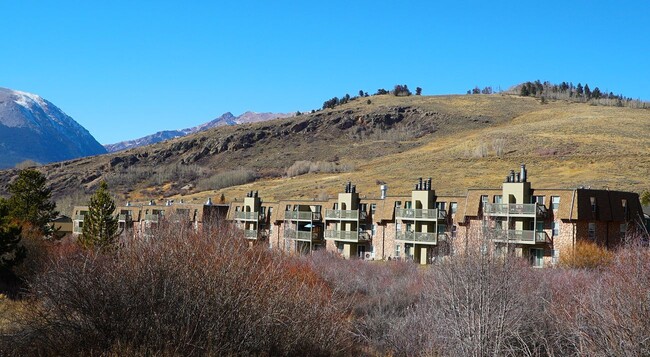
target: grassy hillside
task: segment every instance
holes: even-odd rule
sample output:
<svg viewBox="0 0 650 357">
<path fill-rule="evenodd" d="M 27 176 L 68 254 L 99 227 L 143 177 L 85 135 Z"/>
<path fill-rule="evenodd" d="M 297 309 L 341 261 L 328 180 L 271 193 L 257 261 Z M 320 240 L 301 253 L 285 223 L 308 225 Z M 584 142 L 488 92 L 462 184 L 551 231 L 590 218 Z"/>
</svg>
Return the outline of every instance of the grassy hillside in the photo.
<svg viewBox="0 0 650 357">
<path fill-rule="evenodd" d="M 397 97 L 385 95 L 359 99 L 338 107 L 296 117 L 261 123 L 218 128 L 198 134 L 128 151 L 43 166 L 58 196 L 92 190 L 101 179 L 106 178 L 121 199 L 139 200 L 182 197 L 186 200 L 199 200 L 224 194 L 227 200 L 243 196 L 247 190 L 258 190 L 266 200 L 289 197 L 313 198 L 337 193 L 345 181 L 352 180 L 362 195 L 378 196 L 378 181 L 389 184 L 389 194 L 408 193 L 416 177 L 432 177 L 435 189 L 441 194 L 461 194 L 469 187 L 497 187 L 509 171 L 524 161 L 528 166 L 530 179 L 535 187 L 565 187 L 586 186 L 637 191 L 650 188 L 650 181 L 647 174 L 650 170 L 650 110 L 609 107 L 552 100 L 545 104 L 534 98 L 495 94 L 491 95 Z M 327 162 L 330 166 L 355 168 L 350 172 L 313 173 L 287 178 L 286 169 L 299 160 Z M 251 183 L 215 190 L 231 172 L 244 172 L 258 179 Z M 15 172 L 0 172 L 0 180 L 7 182 Z"/>
</svg>

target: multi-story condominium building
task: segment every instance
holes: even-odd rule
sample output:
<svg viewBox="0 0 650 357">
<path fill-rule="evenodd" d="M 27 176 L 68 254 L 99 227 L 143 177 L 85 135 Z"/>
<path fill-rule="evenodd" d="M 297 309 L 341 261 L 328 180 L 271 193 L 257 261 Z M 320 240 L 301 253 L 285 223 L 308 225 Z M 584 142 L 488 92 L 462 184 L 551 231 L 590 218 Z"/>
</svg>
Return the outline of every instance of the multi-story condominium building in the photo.
<svg viewBox="0 0 650 357">
<path fill-rule="evenodd" d="M 528 180 L 526 167 L 522 164 L 520 172 L 511 171 L 504 181 L 501 189 L 472 189 L 468 191 L 462 217 L 459 221 L 459 236 L 461 240 L 457 242 L 456 249 L 461 249 L 465 245 L 477 240 L 487 240 L 493 243 L 496 251 L 511 251 L 520 256 L 528 257 L 534 266 L 542 266 L 556 263 L 561 254 L 571 252 L 578 241 L 582 240 L 595 242 L 603 246 L 612 248 L 620 244 L 627 238 L 631 239 L 637 234 L 636 225 L 643 221 L 638 193 L 580 188 L 572 189 L 534 189 Z"/>
<path fill-rule="evenodd" d="M 199 230 L 203 227 L 203 223 L 225 217 L 228 209 L 228 205 L 214 205 L 210 200 L 205 204 L 188 203 L 168 201 L 164 205 L 159 205 L 152 201 L 144 205 L 127 203 L 122 206 L 117 206 L 114 213 L 118 219 L 118 233 L 125 237 L 144 238 L 152 236 L 163 223 L 182 224 L 189 229 Z M 72 231 L 74 236 L 82 233 L 85 218 L 89 210 L 88 206 L 77 206 L 73 208 Z"/>
<path fill-rule="evenodd" d="M 127 204 L 116 208 L 121 231 L 128 237 L 148 237 L 155 233 L 156 227 L 165 222 L 185 222 L 188 228 L 199 230 L 204 224 L 225 218 L 243 231 L 241 235 L 253 243 L 297 254 L 306 254 L 321 249 L 336 252 L 346 258 L 387 260 L 391 259 L 412 260 L 421 264 L 433 263 L 440 258 L 462 252 L 473 244 L 491 247 L 496 254 L 512 253 L 529 259 L 533 266 L 549 266 L 557 262 L 560 255 L 572 252 L 579 240 L 591 241 L 612 248 L 638 235 L 635 228 L 645 220 L 637 193 L 584 188 L 568 189 L 541 189 L 532 187 L 524 164 L 518 173 L 511 171 L 499 189 L 469 189 L 465 196 L 437 196 L 431 179 L 419 179 L 410 195 L 388 196 L 386 185 L 381 185 L 380 196 L 370 197 L 357 193 L 355 186 L 348 182 L 343 192 L 327 200 L 283 200 L 276 202 L 263 202 L 257 192 L 250 191 L 242 201 L 236 200 L 227 205 L 173 203 L 137 205 Z M 72 214 L 74 235 L 81 233 L 88 207 L 77 206 Z"/>
<path fill-rule="evenodd" d="M 257 191 L 250 191 L 244 199 L 242 204 L 235 203 L 231 204 L 228 214 L 228 219 L 234 222 L 236 227 L 244 231 L 244 237 L 254 243 L 264 242 L 268 240 L 270 233 L 270 217 L 273 210 L 269 208 L 267 212 L 268 205 L 263 206 Z"/>
</svg>

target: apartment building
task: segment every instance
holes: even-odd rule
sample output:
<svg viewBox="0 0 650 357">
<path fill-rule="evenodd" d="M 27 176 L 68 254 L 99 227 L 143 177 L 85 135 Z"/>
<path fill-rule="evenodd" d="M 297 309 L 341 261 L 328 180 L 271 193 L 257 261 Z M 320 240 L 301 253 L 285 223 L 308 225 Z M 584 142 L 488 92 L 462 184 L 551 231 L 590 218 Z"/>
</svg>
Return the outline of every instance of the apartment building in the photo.
<svg viewBox="0 0 650 357">
<path fill-rule="evenodd" d="M 114 214 L 118 217 L 118 233 L 127 238 L 150 238 L 162 224 L 182 224 L 189 229 L 197 231 L 202 229 L 204 222 L 214 221 L 225 218 L 229 207 L 225 205 L 214 205 L 210 200 L 204 204 L 176 202 L 169 200 L 161 205 L 152 200 L 146 204 L 133 204 L 128 202 L 124 205 L 116 206 Z M 88 206 L 74 206 L 72 220 L 72 235 L 82 234 L 85 218 L 89 210 Z"/>
<path fill-rule="evenodd" d="M 637 225 L 645 221 L 637 193 L 584 188 L 566 189 L 534 188 L 530 182 L 525 164 L 518 171 L 511 170 L 499 188 L 469 189 L 464 196 L 437 196 L 432 179 L 418 178 L 410 195 L 391 196 L 387 194 L 387 185 L 381 185 L 379 196 L 360 195 L 352 183 L 348 182 L 337 196 L 322 200 L 282 200 L 275 202 L 264 202 L 256 191 L 251 191 L 241 200 L 236 199 L 228 205 L 213 205 L 210 199 L 204 204 L 189 204 L 169 201 L 161 205 L 152 201 L 143 205 L 127 204 L 116 208 L 120 230 L 127 237 L 151 237 L 162 223 L 185 223 L 188 229 L 200 230 L 205 223 L 225 219 L 243 231 L 243 236 L 253 244 L 258 244 L 296 254 L 309 254 L 316 250 L 326 250 L 350 259 L 381 260 L 411 260 L 420 264 L 430 264 L 449 255 L 457 254 L 475 244 L 488 245 L 497 254 L 511 253 L 529 259 L 532 266 L 543 267 L 557 263 L 561 255 L 572 251 L 580 240 L 591 241 L 612 249 L 629 239 L 638 238 Z M 81 233 L 88 206 L 76 206 L 72 216 L 72 230 L 75 235 Z"/>
<path fill-rule="evenodd" d="M 563 252 L 571 252 L 578 241 L 582 240 L 595 242 L 605 247 L 612 248 L 637 235 L 636 224 L 642 221 L 642 212 L 638 194 L 630 192 L 591 189 L 587 188 L 565 189 L 534 189 L 528 179 L 526 167 L 522 164 L 519 172 L 511 171 L 503 182 L 501 189 L 469 189 L 467 195 L 462 214 L 459 220 L 459 238 L 454 249 L 463 249 L 477 240 L 490 240 L 496 252 L 513 252 L 517 255 L 528 258 L 533 266 L 541 267 L 556 264 Z"/>
</svg>

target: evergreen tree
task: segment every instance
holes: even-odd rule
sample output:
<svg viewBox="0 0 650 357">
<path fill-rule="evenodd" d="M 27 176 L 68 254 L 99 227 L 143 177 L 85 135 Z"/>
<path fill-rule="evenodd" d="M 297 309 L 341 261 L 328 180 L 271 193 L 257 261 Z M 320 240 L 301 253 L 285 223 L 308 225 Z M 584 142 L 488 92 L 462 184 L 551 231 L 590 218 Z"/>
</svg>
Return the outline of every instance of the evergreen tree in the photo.
<svg viewBox="0 0 650 357">
<path fill-rule="evenodd" d="M 7 201 L 4 199 L 0 199 L 0 272 L 4 272 L 22 261 L 26 255 L 26 249 L 20 244 L 21 238 L 21 227 L 13 222 L 11 220 L 9 216 L 10 211 Z"/>
<path fill-rule="evenodd" d="M 58 213 L 55 209 L 56 205 L 51 199 L 51 188 L 46 187 L 46 179 L 44 175 L 38 171 L 33 169 L 24 169 L 19 172 L 17 179 L 8 186 L 8 190 L 11 195 L 8 202 L 10 209 L 9 214 L 14 218 L 22 222 L 28 223 L 39 235 L 47 237 L 52 237 L 54 232 L 50 222 L 57 217 Z"/>
<path fill-rule="evenodd" d="M 584 92 L 587 99 L 591 99 L 592 93 L 588 85 L 589 84 L 585 84 L 584 88 Z"/>
<path fill-rule="evenodd" d="M 115 245 L 118 235 L 118 218 L 114 214 L 115 208 L 115 204 L 108 190 L 108 186 L 105 181 L 101 181 L 100 186 L 90 199 L 88 212 L 84 217 L 82 232 L 78 239 L 80 244 L 86 248 L 91 248 L 110 249 Z"/>
</svg>

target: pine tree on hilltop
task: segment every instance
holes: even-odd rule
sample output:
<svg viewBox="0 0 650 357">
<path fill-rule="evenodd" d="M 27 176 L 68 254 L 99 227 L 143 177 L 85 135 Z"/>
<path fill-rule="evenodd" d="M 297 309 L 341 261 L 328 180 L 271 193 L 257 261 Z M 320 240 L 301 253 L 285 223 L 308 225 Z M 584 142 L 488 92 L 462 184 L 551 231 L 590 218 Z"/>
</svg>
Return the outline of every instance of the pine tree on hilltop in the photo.
<svg viewBox="0 0 650 357">
<path fill-rule="evenodd" d="M 115 204 L 108 190 L 108 186 L 105 181 L 101 181 L 100 186 L 90 199 L 88 212 L 84 217 L 82 232 L 78 239 L 79 243 L 86 248 L 111 249 L 115 245 L 118 235 L 118 217 L 114 216 Z"/>
</svg>

